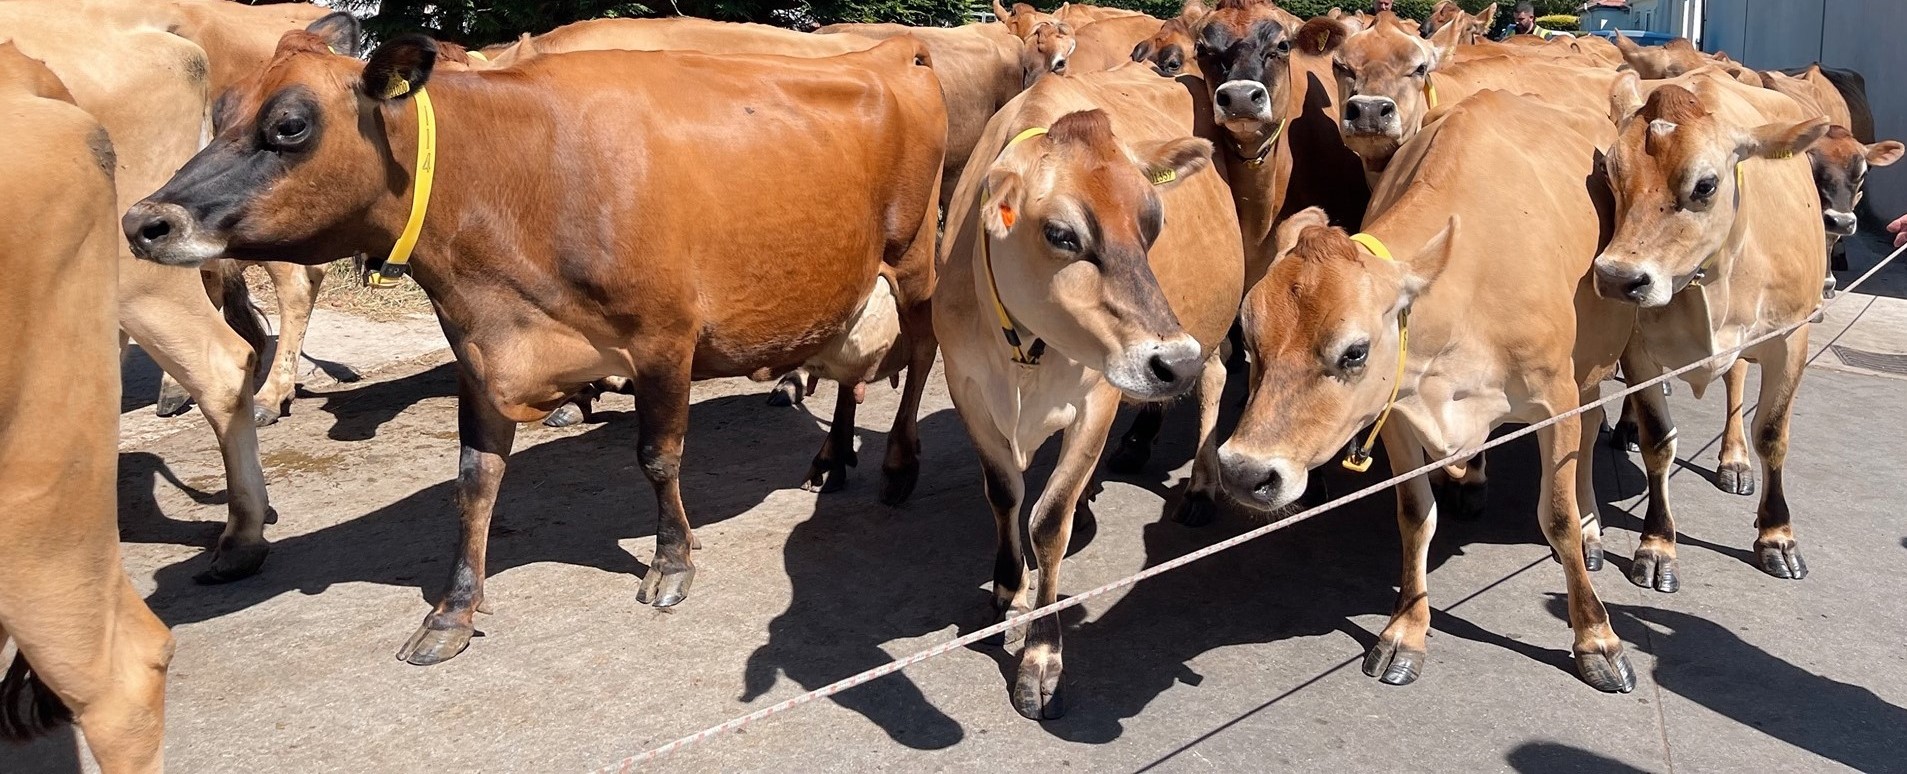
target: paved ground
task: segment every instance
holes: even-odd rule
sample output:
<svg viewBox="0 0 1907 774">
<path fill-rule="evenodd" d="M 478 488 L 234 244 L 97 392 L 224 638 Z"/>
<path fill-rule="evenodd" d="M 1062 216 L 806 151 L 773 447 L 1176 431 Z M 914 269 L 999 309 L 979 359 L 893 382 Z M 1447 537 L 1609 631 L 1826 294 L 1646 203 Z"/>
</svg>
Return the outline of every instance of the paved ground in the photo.
<svg viewBox="0 0 1907 774">
<path fill-rule="evenodd" d="M 449 492 L 455 465 L 453 377 L 428 321 L 376 324 L 324 315 L 309 353 L 367 371 L 354 385 L 314 376 L 290 417 L 260 434 L 279 523 L 265 574 L 224 587 L 192 584 L 223 514 L 216 456 L 198 416 L 148 420 L 150 384 L 132 367 L 121 483 L 123 532 L 134 580 L 178 637 L 169 704 L 168 757 L 175 771 L 584 771 L 987 624 L 992 532 L 971 453 L 943 390 L 931 389 L 923 415 L 926 468 L 912 503 L 892 510 L 873 502 L 878 466 L 863 466 L 846 492 L 817 498 L 794 487 L 824 432 L 823 416 L 762 405 L 762 385 L 730 380 L 698 386 L 683 485 L 703 549 L 692 599 L 669 613 L 636 604 L 636 582 L 653 550 L 654 502 L 634 463 L 634 424 L 626 398 L 611 398 L 604 423 L 563 431 L 528 427 L 520 436 L 492 531 L 489 594 L 495 607 L 469 651 L 445 666 L 414 668 L 392 659 L 441 584 L 455 532 Z M 1606 450 L 1597 456 L 1612 565 L 1596 579 L 1641 678 L 1633 695 L 1600 695 L 1578 681 L 1569 662 L 1559 574 L 1529 515 L 1535 493 L 1527 445 L 1497 455 L 1490 513 L 1476 523 L 1447 519 L 1434 545 L 1432 662 L 1417 685 L 1394 689 L 1363 677 L 1356 664 L 1391 610 L 1398 546 L 1386 496 L 1294 528 L 1090 604 L 1067 617 L 1069 716 L 1041 725 L 1021 719 L 1006 701 L 1008 662 L 995 647 L 964 650 L 673 756 L 662 768 L 689 771 L 1068 769 L 1139 770 L 1907 771 L 1907 527 L 1898 510 L 1907 464 L 1897 430 L 1907 415 L 1907 379 L 1849 368 L 1830 352 L 1810 372 L 1796 413 L 1789 488 L 1811 573 L 1805 582 L 1776 581 L 1749 565 L 1754 503 L 1711 486 L 1721 399 L 1675 395 L 1685 461 L 1671 483 L 1682 534 L 1682 591 L 1667 596 L 1625 582 L 1641 480 L 1635 457 Z M 1190 412 L 1181 407 L 1148 475 L 1107 479 L 1080 520 L 1064 585 L 1080 591 L 1253 527 L 1242 513 L 1193 530 L 1160 519 L 1187 467 Z M 1907 269 L 1893 269 L 1875 297 L 1850 297 L 1815 337 L 1879 355 L 1907 352 Z M 79 766 L 69 737 L 0 753 L 3 771 L 69 771 Z M 864 459 L 877 460 L 896 395 L 877 387 L 861 413 Z"/>
</svg>

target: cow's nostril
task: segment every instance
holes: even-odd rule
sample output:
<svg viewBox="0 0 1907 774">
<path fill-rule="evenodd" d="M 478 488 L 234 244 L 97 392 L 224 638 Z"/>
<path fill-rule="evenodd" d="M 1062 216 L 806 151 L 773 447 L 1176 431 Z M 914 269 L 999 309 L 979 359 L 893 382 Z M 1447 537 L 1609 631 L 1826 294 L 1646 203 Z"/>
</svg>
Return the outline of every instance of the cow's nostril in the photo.
<svg viewBox="0 0 1907 774">
<path fill-rule="evenodd" d="M 1154 355 L 1148 359 L 1148 366 L 1155 378 L 1160 382 L 1167 385 L 1174 384 L 1179 376 L 1166 360 L 1161 355 Z"/>
<path fill-rule="evenodd" d="M 1355 121 L 1361 117 L 1361 108 L 1359 104 L 1355 102 L 1350 102 L 1345 105 L 1345 116 L 1347 120 Z"/>
<path fill-rule="evenodd" d="M 1281 477 L 1276 467 L 1268 469 L 1265 476 L 1254 488 L 1254 493 L 1260 497 L 1268 500 L 1279 491 L 1281 483 Z"/>
<path fill-rule="evenodd" d="M 1640 299 L 1647 296 L 1653 281 L 1648 273 L 1644 272 L 1630 280 L 1624 287 L 1625 294 L 1632 299 Z"/>
<path fill-rule="evenodd" d="M 155 218 L 146 223 L 139 231 L 138 235 L 141 240 L 148 243 L 159 241 L 172 232 L 172 226 L 165 218 Z"/>
<path fill-rule="evenodd" d="M 1225 91 L 1219 91 L 1216 96 L 1216 101 L 1221 108 L 1229 108 L 1231 101 L 1230 94 Z"/>
<path fill-rule="evenodd" d="M 1379 105 L 1379 114 L 1381 118 L 1389 118 L 1395 114 L 1395 103 L 1385 102 Z"/>
<path fill-rule="evenodd" d="M 1255 105 L 1264 105 L 1267 101 L 1267 94 L 1263 91 L 1254 91 L 1251 96 L 1251 102 Z"/>
</svg>

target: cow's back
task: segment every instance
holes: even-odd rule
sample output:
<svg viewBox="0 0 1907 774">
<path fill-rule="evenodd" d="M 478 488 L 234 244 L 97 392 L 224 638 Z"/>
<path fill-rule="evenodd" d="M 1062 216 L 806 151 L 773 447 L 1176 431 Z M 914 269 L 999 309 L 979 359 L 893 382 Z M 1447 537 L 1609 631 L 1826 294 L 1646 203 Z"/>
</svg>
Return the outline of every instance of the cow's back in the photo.
<svg viewBox="0 0 1907 774">
<path fill-rule="evenodd" d="M 672 50 L 697 51 L 710 54 L 770 54 L 800 57 L 828 57 L 870 48 L 876 41 L 856 36 L 823 36 L 760 24 L 716 21 L 689 17 L 628 19 L 622 18 L 588 20 L 573 23 L 529 39 L 529 47 L 540 54 L 595 50 L 624 50 L 647 51 Z"/>
<path fill-rule="evenodd" d="M 8 343 L 0 349 L 0 528 L 15 520 L 55 517 L 71 522 L 66 535 L 77 541 L 117 528 L 113 513 L 119 396 L 115 252 L 119 241 L 111 168 L 113 151 L 104 129 L 82 110 L 41 85 L 52 80 L 20 77 L 37 66 L 8 45 L 0 45 L 0 126 L 8 140 L 0 149 L 0 202 L 12 216 L 0 228 L 0 325 L 7 331 Z M 0 539 L 0 564 L 8 550 L 34 550 Z"/>
</svg>

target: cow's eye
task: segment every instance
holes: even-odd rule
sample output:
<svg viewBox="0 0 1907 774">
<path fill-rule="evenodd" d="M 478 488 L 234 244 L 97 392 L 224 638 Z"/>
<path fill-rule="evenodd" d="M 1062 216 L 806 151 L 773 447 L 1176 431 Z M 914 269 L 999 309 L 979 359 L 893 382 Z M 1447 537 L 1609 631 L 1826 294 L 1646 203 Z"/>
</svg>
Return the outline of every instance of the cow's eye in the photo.
<svg viewBox="0 0 1907 774">
<path fill-rule="evenodd" d="M 1280 40 L 1276 47 L 1276 53 L 1280 55 L 1288 54 L 1291 48 L 1291 42 L 1287 39 L 1285 40 Z"/>
<path fill-rule="evenodd" d="M 1369 348 L 1369 341 L 1360 341 L 1349 346 L 1339 356 L 1337 366 L 1340 371 L 1347 372 L 1354 371 L 1363 367 L 1368 360 Z"/>
<path fill-rule="evenodd" d="M 305 118 L 297 116 L 288 116 L 279 119 L 272 125 L 269 132 L 272 145 L 280 147 L 292 147 L 298 145 L 308 138 L 310 131 L 310 124 Z"/>
<path fill-rule="evenodd" d="M 1056 223 L 1048 223 L 1043 230 L 1044 238 L 1054 249 L 1066 252 L 1076 253 L 1081 249 L 1077 233 L 1070 228 Z"/>
<path fill-rule="evenodd" d="M 1413 73 L 1413 77 L 1422 79 L 1427 76 L 1428 70 L 1428 66 L 1427 62 L 1422 64 L 1418 65 Z"/>
<path fill-rule="evenodd" d="M 1712 174 L 1703 178 L 1696 183 L 1691 192 L 1692 199 L 1696 201 L 1705 202 L 1711 199 L 1717 191 L 1718 185 L 1718 178 Z"/>
</svg>

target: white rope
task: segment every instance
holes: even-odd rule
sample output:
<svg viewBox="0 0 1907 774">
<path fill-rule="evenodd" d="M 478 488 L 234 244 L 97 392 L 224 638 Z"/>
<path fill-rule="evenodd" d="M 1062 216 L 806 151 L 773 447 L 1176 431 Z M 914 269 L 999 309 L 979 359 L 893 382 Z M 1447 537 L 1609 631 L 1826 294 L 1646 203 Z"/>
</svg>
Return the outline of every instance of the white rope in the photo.
<svg viewBox="0 0 1907 774">
<path fill-rule="evenodd" d="M 1877 263 L 1833 299 L 1799 321 L 1774 330 L 1719 353 L 1662 374 L 1595 401 L 1467 449 L 1274 522 L 1046 606 L 1022 613 L 933 647 L 865 671 L 629 757 L 605 767 L 599 772 L 626 772 L 639 765 L 817 699 L 824 698 L 1058 612 L 1302 522 L 1401 483 L 1539 431 L 1721 359 L 1733 360 L 1745 349 L 1791 333 L 1845 297 L 1906 251 L 1905 245 Z"/>
</svg>

